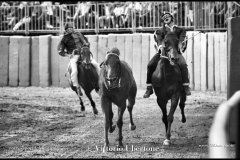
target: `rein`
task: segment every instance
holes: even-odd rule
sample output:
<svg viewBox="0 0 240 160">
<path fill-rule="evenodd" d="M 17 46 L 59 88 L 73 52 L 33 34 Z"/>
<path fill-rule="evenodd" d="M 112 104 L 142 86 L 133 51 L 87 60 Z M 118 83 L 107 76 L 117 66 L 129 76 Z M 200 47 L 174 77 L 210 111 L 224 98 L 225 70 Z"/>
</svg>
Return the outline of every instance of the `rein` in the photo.
<svg viewBox="0 0 240 160">
<path fill-rule="evenodd" d="M 170 58 L 169 56 L 163 56 L 161 53 L 160 58 L 164 58 L 168 60 L 172 66 L 173 64 L 174 66 L 174 63 Z"/>
</svg>

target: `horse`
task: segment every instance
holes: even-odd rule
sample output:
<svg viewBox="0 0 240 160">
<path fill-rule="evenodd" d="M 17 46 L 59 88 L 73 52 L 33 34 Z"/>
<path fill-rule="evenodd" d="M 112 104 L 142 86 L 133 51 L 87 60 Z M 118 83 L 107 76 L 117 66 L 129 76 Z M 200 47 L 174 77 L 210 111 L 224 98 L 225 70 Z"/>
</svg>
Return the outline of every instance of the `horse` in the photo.
<svg viewBox="0 0 240 160">
<path fill-rule="evenodd" d="M 180 106 L 182 117 L 182 123 L 186 123 L 186 118 L 184 112 L 185 103 L 186 99 L 186 95 L 184 91 L 184 89 L 182 85 L 182 80 L 181 71 L 177 63 L 178 59 L 179 52 L 178 47 L 179 40 L 175 34 L 173 33 L 169 33 L 165 38 L 163 43 L 165 47 L 163 48 L 163 52 L 155 70 L 152 76 L 152 83 L 155 94 L 157 97 L 157 103 L 161 109 L 162 113 L 162 122 L 165 124 L 166 134 L 165 136 L 166 138 L 163 143 L 163 145 L 170 145 L 171 129 L 171 125 L 173 121 L 174 117 L 173 116 L 178 104 L 179 100 L 180 100 L 179 106 Z M 170 99 L 171 101 L 171 105 L 170 110 L 168 116 L 167 113 L 167 104 Z"/>
<path fill-rule="evenodd" d="M 97 93 L 99 91 L 98 80 L 99 80 L 99 76 L 95 68 L 92 64 L 91 61 L 91 57 L 93 56 L 90 50 L 89 46 L 83 46 L 78 53 L 80 54 L 80 57 L 78 63 L 78 78 L 80 86 L 82 87 L 91 104 L 93 111 L 94 115 L 97 115 L 98 113 L 98 109 L 97 111 L 96 105 L 92 98 L 91 93 L 94 88 Z M 84 114 L 81 116 L 85 116 L 84 110 L 85 112 L 85 107 L 81 97 L 79 97 L 81 108 L 81 112 Z M 71 89 L 77 93 L 77 89 L 73 84 L 69 76 L 69 82 Z M 71 68 L 69 64 L 68 68 L 68 72 L 70 76 L 71 74 Z M 76 51 L 73 51 L 73 55 L 74 53 Z"/>
<path fill-rule="evenodd" d="M 119 59 L 119 54 L 111 53 L 108 52 L 104 61 L 101 65 L 101 68 L 99 78 L 99 85 L 100 89 L 99 93 L 101 101 L 101 106 L 105 117 L 104 120 L 105 125 L 104 130 L 105 144 L 104 142 L 103 152 L 106 152 L 109 146 L 108 131 L 111 133 L 115 130 L 116 125 L 113 125 L 112 119 L 114 115 L 112 109 L 112 103 L 118 107 L 118 118 L 117 122 L 118 130 L 118 136 L 117 140 L 119 140 L 118 147 L 123 148 L 122 138 L 123 140 L 122 131 L 123 122 L 122 120 L 124 112 L 127 106 L 130 117 L 130 122 L 129 126 L 130 130 L 135 130 L 136 127 L 133 121 L 132 112 L 135 101 L 137 90 L 137 86 L 135 80 L 133 76 L 132 70 L 128 64 L 124 61 Z"/>
</svg>

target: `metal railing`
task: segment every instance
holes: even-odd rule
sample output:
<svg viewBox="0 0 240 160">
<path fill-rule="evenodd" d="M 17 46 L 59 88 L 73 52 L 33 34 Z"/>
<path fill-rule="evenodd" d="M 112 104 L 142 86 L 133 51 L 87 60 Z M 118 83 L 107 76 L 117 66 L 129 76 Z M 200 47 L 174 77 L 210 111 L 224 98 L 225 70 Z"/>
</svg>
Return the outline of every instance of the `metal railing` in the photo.
<svg viewBox="0 0 240 160">
<path fill-rule="evenodd" d="M 30 33 L 53 33 L 62 34 L 64 31 L 64 26 L 66 22 L 70 22 L 74 23 L 76 29 L 85 32 L 101 33 L 108 32 L 130 32 L 153 31 L 161 26 L 160 17 L 165 12 L 171 12 L 173 15 L 177 25 L 190 30 L 207 30 L 218 31 L 227 29 L 227 18 L 232 17 L 240 16 L 240 7 L 239 3 L 233 1 L 231 2 L 226 1 L 200 2 L 164 1 L 158 2 L 155 1 L 147 2 L 115 2 L 113 3 L 83 2 L 75 4 L 55 4 L 47 3 L 36 5 L 1 6 L 0 11 L 1 15 L 0 20 L 0 33 L 24 33 L 27 35 Z"/>
</svg>

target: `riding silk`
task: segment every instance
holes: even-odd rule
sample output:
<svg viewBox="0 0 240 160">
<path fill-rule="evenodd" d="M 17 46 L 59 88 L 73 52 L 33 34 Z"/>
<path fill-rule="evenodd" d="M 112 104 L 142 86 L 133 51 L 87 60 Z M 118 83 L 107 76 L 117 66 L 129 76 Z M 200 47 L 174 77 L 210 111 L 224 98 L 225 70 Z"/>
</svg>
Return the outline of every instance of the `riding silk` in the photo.
<svg viewBox="0 0 240 160">
<path fill-rule="evenodd" d="M 160 29 L 156 30 L 154 33 L 154 39 L 158 46 L 163 44 L 163 42 L 167 34 L 171 32 L 171 33 L 175 33 L 179 39 L 180 42 L 185 42 L 183 41 L 187 38 L 186 35 L 186 31 L 183 29 L 175 25 L 172 28 L 172 29 L 168 27 L 164 26 L 165 27 L 160 27 Z M 182 48 L 179 48 L 181 52 L 179 54 L 182 52 L 182 53 L 186 50 L 187 46 L 186 40 L 185 43 L 182 44 Z"/>
</svg>

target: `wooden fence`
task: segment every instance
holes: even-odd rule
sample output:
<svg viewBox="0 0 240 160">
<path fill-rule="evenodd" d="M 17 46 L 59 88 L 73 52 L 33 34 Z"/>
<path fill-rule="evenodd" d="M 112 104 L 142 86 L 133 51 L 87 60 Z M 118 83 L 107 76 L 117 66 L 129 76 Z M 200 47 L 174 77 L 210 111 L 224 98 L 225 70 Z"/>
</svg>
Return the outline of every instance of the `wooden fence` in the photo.
<svg viewBox="0 0 240 160">
<path fill-rule="evenodd" d="M 45 87 L 49 86 L 64 87 L 69 87 L 68 82 L 65 76 L 67 66 L 69 61 L 68 57 L 62 57 L 58 55 L 57 46 L 62 36 L 56 36 L 46 35 L 44 36 L 34 36 L 30 37 L 18 36 L 0 36 L 0 86 L 20 86 L 24 87 L 31 86 L 36 86 Z M 227 92 L 227 32 L 219 32 L 199 33 L 196 31 L 188 31 L 187 33 L 188 39 L 188 47 L 183 55 L 186 59 L 188 65 L 190 76 L 190 86 L 193 90 Z M 134 34 L 120 34 L 98 35 L 87 35 L 91 45 L 91 50 L 95 59 L 100 63 L 104 60 L 105 55 L 108 48 L 118 47 L 120 51 L 120 58 L 128 63 L 132 67 L 134 76 L 139 87 L 145 87 L 146 83 L 146 78 L 147 64 L 152 56 L 155 54 L 153 34 L 144 34 L 136 33 Z"/>
</svg>

